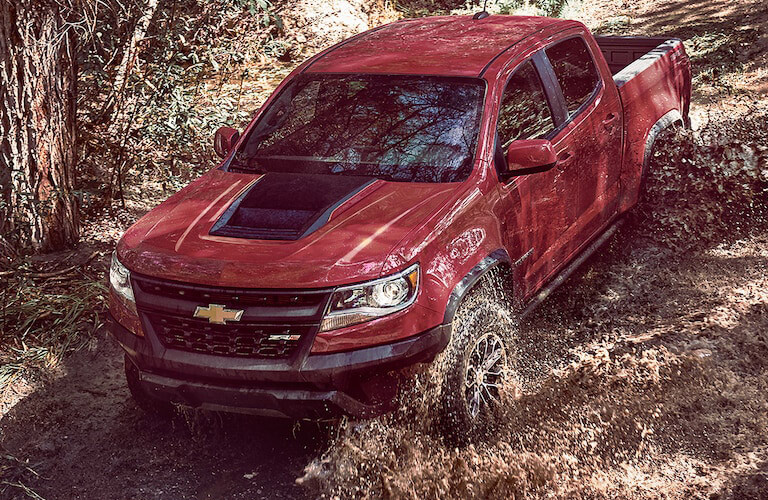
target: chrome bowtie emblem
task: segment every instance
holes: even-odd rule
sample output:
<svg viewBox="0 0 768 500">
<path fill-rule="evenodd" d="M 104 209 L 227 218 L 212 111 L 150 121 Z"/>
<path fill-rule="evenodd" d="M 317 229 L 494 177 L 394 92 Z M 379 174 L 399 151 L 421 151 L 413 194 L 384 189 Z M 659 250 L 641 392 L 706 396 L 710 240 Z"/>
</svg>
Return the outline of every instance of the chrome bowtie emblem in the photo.
<svg viewBox="0 0 768 500">
<path fill-rule="evenodd" d="M 244 312 L 243 310 L 227 309 L 224 305 L 216 304 L 210 304 L 206 307 L 202 306 L 197 306 L 193 316 L 196 318 L 208 319 L 209 323 L 221 324 L 225 324 L 229 321 L 240 321 L 241 318 Z"/>
</svg>

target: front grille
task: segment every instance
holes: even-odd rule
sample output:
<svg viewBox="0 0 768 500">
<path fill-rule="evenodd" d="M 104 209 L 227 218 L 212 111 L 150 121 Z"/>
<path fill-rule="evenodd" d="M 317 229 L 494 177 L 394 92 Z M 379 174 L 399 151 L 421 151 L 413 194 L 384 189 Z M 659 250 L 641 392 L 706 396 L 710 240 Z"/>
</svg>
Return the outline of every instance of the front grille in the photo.
<svg viewBox="0 0 768 500">
<path fill-rule="evenodd" d="M 331 290 L 268 290 L 224 288 L 173 282 L 135 274 L 131 276 L 138 311 L 151 326 L 156 336 L 166 348 L 222 356 L 263 359 L 290 358 L 305 341 L 312 342 L 330 296 Z M 225 324 L 216 324 L 193 316 L 197 307 L 207 307 L 212 304 L 220 304 L 229 309 L 238 309 L 243 311 L 239 321 L 230 321 Z"/>
<path fill-rule="evenodd" d="M 324 291 L 312 292 L 270 291 L 242 289 L 221 289 L 209 287 L 168 282 L 142 277 L 135 279 L 143 292 L 165 298 L 178 299 L 202 304 L 209 303 L 225 303 L 230 306 L 257 306 L 266 307 L 313 306 L 323 303 L 327 295 Z"/>
<path fill-rule="evenodd" d="M 163 315 L 151 314 L 149 318 L 154 330 L 162 344 L 167 347 L 186 351 L 235 357 L 272 358 L 283 358 L 290 357 L 298 347 L 301 338 L 311 330 L 313 326 L 244 324 L 230 325 L 212 325 L 204 322 Z"/>
</svg>

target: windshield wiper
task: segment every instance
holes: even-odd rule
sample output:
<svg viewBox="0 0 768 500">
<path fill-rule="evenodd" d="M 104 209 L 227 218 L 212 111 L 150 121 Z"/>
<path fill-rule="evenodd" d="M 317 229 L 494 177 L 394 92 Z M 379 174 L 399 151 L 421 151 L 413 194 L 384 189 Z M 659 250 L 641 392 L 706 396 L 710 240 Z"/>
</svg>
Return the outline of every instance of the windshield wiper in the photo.
<svg viewBox="0 0 768 500">
<path fill-rule="evenodd" d="M 244 161 L 239 160 L 236 154 L 232 159 L 229 165 L 230 170 L 232 168 L 239 170 L 246 171 L 249 173 L 261 174 L 265 174 L 268 172 L 263 169 L 251 164 L 252 159 L 247 159 Z"/>
</svg>

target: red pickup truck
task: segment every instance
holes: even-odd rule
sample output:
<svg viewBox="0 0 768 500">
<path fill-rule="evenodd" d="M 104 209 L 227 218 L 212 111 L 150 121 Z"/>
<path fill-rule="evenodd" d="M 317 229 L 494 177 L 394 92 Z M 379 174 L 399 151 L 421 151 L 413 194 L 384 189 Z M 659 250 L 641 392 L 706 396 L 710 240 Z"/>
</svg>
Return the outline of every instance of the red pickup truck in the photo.
<svg viewBox="0 0 768 500">
<path fill-rule="evenodd" d="M 689 60 L 679 39 L 593 36 L 582 23 L 551 18 L 494 16 L 406 19 L 359 34 L 309 59 L 288 76 L 265 103 L 242 135 L 230 128 L 219 129 L 213 143 L 222 163 L 165 201 L 132 226 L 118 242 L 110 270 L 110 330 L 125 350 L 127 382 L 136 400 L 146 409 L 168 409 L 171 402 L 196 407 L 315 419 L 343 414 L 364 417 L 390 410 L 396 390 L 391 372 L 431 360 L 450 349 L 439 405 L 456 425 L 466 430 L 482 421 L 499 397 L 499 386 L 516 367 L 506 343 L 510 332 L 489 314 L 479 314 L 469 300 L 490 274 L 505 278 L 507 306 L 524 316 L 609 236 L 621 216 L 637 203 L 655 137 L 671 123 L 687 124 L 691 85 Z"/>
</svg>

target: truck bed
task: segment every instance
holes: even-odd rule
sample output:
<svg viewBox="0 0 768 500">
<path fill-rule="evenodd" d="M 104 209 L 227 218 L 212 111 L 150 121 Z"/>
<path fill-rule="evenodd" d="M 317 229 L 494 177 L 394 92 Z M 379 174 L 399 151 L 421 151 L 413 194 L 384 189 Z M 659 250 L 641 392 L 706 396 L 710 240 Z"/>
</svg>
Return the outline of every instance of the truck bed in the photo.
<svg viewBox="0 0 768 500">
<path fill-rule="evenodd" d="M 620 87 L 633 77 L 652 65 L 670 51 L 674 50 L 681 41 L 678 39 L 662 37 L 635 37 L 613 36 L 595 36 L 596 40 L 614 77 L 615 84 Z"/>
<path fill-rule="evenodd" d="M 622 199 L 621 210 L 626 210 L 635 204 L 645 162 L 651 147 L 655 128 L 663 128 L 675 122 L 688 123 L 691 71 L 689 58 L 686 54 L 681 40 L 663 37 L 635 37 L 597 36 L 596 41 L 610 69 L 621 100 L 624 114 L 624 159 L 622 167 L 622 188 L 627 195 Z"/>
</svg>

